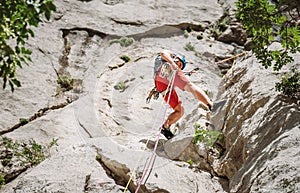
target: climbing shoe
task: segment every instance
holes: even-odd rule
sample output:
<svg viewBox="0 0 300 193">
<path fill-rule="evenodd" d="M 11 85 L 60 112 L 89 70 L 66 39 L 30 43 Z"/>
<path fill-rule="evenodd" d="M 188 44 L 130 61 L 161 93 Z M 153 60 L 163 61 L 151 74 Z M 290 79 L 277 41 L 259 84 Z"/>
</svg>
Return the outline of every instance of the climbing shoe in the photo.
<svg viewBox="0 0 300 193">
<path fill-rule="evenodd" d="M 170 139 L 174 137 L 174 134 L 168 129 L 170 128 L 164 128 L 166 127 L 162 126 L 161 133 L 168 139 Z"/>
<path fill-rule="evenodd" d="M 207 104 L 207 106 L 210 112 L 211 110 L 212 112 L 213 106 L 213 105 Z"/>
</svg>

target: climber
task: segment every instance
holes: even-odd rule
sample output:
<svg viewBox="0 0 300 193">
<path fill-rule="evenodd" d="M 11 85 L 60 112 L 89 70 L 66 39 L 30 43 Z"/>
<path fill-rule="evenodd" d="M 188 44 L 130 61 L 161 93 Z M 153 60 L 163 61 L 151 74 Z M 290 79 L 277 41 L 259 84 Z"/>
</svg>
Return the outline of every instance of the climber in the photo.
<svg viewBox="0 0 300 193">
<path fill-rule="evenodd" d="M 154 73 L 154 78 L 155 86 L 158 92 L 164 94 L 164 99 L 167 103 L 169 95 L 170 96 L 169 103 L 168 103 L 174 111 L 170 114 L 161 127 L 161 132 L 167 139 L 171 139 L 174 135 L 170 130 L 170 126 L 175 123 L 183 116 L 184 112 L 181 102 L 174 88 L 177 87 L 182 90 L 192 93 L 195 98 L 207 105 L 208 109 L 211 110 L 213 106 L 212 102 L 202 89 L 194 84 L 184 75 L 182 70 L 186 67 L 186 61 L 184 56 L 180 55 L 168 50 L 164 50 L 155 58 Z M 174 78 L 174 82 L 172 90 L 168 90 L 171 88 L 170 83 L 172 78 L 173 73 L 175 73 Z"/>
</svg>

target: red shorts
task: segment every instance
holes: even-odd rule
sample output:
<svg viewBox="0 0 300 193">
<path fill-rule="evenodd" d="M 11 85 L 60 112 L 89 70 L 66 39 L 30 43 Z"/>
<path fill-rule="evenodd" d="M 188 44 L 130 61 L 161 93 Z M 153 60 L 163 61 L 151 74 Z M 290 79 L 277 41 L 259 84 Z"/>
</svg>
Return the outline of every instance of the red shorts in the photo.
<svg viewBox="0 0 300 193">
<path fill-rule="evenodd" d="M 173 109 L 181 102 L 175 90 L 174 91 L 174 87 L 178 87 L 179 89 L 184 90 L 184 88 L 189 81 L 184 75 L 182 71 L 181 70 L 177 70 L 175 76 L 173 88 L 171 92 L 171 95 L 169 91 L 165 96 L 164 99 L 167 103 L 169 96 L 170 96 L 169 103 L 168 103 Z M 169 82 L 167 79 L 160 76 L 159 75 L 159 71 L 157 76 L 156 74 L 155 81 L 155 85 L 158 91 L 161 92 L 165 91 L 168 88 Z"/>
</svg>

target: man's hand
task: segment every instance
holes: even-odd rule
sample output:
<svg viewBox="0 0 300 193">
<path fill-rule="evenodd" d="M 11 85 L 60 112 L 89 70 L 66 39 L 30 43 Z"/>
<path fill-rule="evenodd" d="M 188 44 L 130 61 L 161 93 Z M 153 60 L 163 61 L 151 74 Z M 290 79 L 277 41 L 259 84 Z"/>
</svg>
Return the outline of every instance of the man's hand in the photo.
<svg viewBox="0 0 300 193">
<path fill-rule="evenodd" d="M 172 57 L 173 53 L 171 51 L 167 50 L 163 50 L 160 55 L 161 55 L 161 57 L 169 63 L 171 64 L 171 69 L 174 70 L 178 70 L 179 68 L 178 66 L 174 61 Z"/>
<path fill-rule="evenodd" d="M 178 70 L 179 69 L 178 65 L 174 62 L 170 65 L 172 66 L 172 70 Z"/>
</svg>

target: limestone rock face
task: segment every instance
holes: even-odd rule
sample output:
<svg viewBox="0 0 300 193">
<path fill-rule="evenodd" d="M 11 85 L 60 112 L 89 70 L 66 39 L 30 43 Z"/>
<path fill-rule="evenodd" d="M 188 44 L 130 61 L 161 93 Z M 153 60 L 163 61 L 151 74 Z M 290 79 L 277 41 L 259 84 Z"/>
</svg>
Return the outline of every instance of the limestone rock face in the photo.
<svg viewBox="0 0 300 193">
<path fill-rule="evenodd" d="M 224 7 L 228 5 L 234 6 L 232 1 L 205 1 L 191 0 L 187 1 L 127 0 L 76 1 L 56 0 L 57 12 L 53 14 L 51 20 L 34 29 L 35 37 L 28 42 L 28 46 L 33 52 L 32 59 L 33 63 L 18 70 L 18 78 L 23 85 L 12 93 L 8 90 L 2 90 L 0 96 L 0 132 L 1 136 L 0 151 L 0 174 L 4 176 L 6 183 L 0 190 L 4 193 L 17 192 L 111 193 L 122 192 L 135 192 L 139 186 L 139 193 L 158 192 L 172 193 L 193 192 L 205 193 L 220 192 L 285 192 L 299 190 L 299 106 L 274 91 L 274 83 L 281 76 L 271 71 L 260 68 L 253 56 L 244 56 L 238 59 L 232 71 L 222 78 L 215 60 L 234 55 L 241 51 L 236 45 L 215 40 L 210 33 L 210 27 L 222 18 Z M 162 49 L 168 49 L 185 54 L 187 61 L 186 72 L 199 67 L 198 72 L 189 77 L 191 81 L 206 91 L 215 102 L 215 111 L 210 115 L 204 107 L 191 94 L 178 90 L 178 94 L 186 112 L 178 123 L 171 128 L 176 135 L 173 139 L 168 141 L 157 132 L 164 120 L 164 115 L 173 112 L 161 99 L 145 102 L 148 93 L 153 87 L 153 67 L 155 58 Z M 20 142 L 23 146 L 31 140 L 46 147 L 54 138 L 58 145 L 49 149 L 49 156 L 38 165 L 11 163 L 13 154 L 7 150 L 3 142 L 4 137 Z M 194 143 L 194 122 L 198 122 L 203 129 L 222 130 L 224 138 L 216 143 L 217 149 L 210 149 L 202 143 Z M 66 86 L 62 84 L 62 80 L 72 83 Z M 122 56 L 130 57 L 130 61 L 124 61 Z M 292 65 L 299 66 L 299 55 L 297 61 Z"/>
<path fill-rule="evenodd" d="M 196 38 L 199 32 L 203 32 L 223 15 L 221 6 L 217 0 L 208 2 L 188 1 L 183 2 L 171 1 L 74 1 L 56 0 L 57 11 L 52 16 L 50 21 L 42 23 L 38 28 L 34 28 L 35 36 L 26 45 L 33 51 L 32 58 L 33 63 L 18 70 L 18 78 L 23 85 L 12 93 L 8 90 L 1 91 L 0 130 L 1 135 L 24 144 L 33 139 L 39 144 L 46 146 L 55 138 L 58 146 L 50 149 L 50 156 L 37 166 L 31 164 L 14 166 L 8 158 L 12 153 L 1 155 L 0 173 L 4 175 L 7 184 L 0 189 L 0 192 L 114 192 L 123 192 L 132 174 L 133 179 L 126 192 L 134 192 L 138 185 L 146 162 L 152 154 L 152 148 L 148 149 L 142 141 L 149 138 L 152 143 L 162 121 L 164 105 L 161 98 L 146 105 L 145 100 L 153 85 L 153 63 L 156 55 L 164 48 L 184 53 L 188 59 L 188 70 L 201 66 L 203 72 L 191 77 L 193 81 L 212 93 L 217 93 L 216 87 L 221 79 L 216 70 L 209 67 L 215 55 L 233 54 L 235 47 L 218 42 L 214 45 L 208 35 L 201 41 Z M 187 163 L 179 163 L 167 157 L 161 145 L 161 154 L 157 157 L 151 173 L 139 192 L 225 192 L 218 179 L 212 178 L 209 172 L 202 171 L 194 172 Z M 192 107 L 197 107 L 197 101 L 181 93 L 182 100 L 185 100 L 186 113 L 191 115 Z M 184 47 L 189 43 L 194 43 L 195 51 L 187 52 Z M 186 28 L 193 29 L 186 38 L 183 34 Z M 129 62 L 123 61 L 120 57 L 125 55 L 131 58 Z M 206 57 L 199 54 L 202 49 L 211 57 Z M 134 38 L 135 42 L 127 43 L 128 38 Z M 62 80 L 72 85 L 62 84 Z M 161 144 L 165 143 L 166 139 L 161 139 Z M 5 146 L 0 150 L 6 152 Z M 196 50 L 200 56 L 195 56 Z"/>
<path fill-rule="evenodd" d="M 252 57 L 246 57 L 243 61 L 238 63 L 233 69 L 232 73 L 227 75 L 224 79 L 224 84 L 223 92 L 219 97 L 227 100 L 226 104 L 219 110 L 215 117 L 212 118 L 212 122 L 218 122 L 218 126 L 222 126 L 225 138 L 224 143 L 225 153 L 219 164 L 215 169 L 218 174 L 227 176 L 230 180 L 229 188 L 231 192 L 296 192 L 300 190 L 299 181 L 299 169 L 300 164 L 299 157 L 299 140 L 300 110 L 298 102 L 287 98 L 276 92 L 274 86 L 276 82 L 279 82 L 281 75 L 270 70 L 265 69 Z M 294 66 L 299 67 L 299 55 L 294 55 L 295 62 L 285 67 L 281 73 Z M 223 117 L 220 123 L 220 114 Z"/>
</svg>

